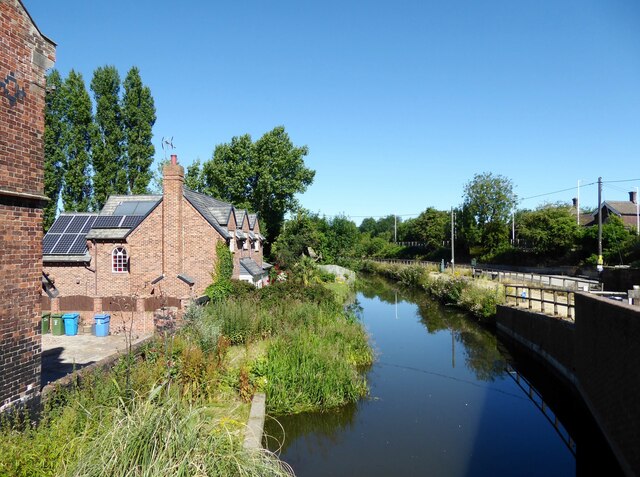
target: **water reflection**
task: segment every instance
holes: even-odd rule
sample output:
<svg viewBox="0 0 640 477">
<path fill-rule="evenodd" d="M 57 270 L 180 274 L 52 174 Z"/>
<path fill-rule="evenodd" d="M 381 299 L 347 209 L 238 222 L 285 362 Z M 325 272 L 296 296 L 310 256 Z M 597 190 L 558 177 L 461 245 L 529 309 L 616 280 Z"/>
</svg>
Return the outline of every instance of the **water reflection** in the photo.
<svg viewBox="0 0 640 477">
<path fill-rule="evenodd" d="M 275 438 L 268 441 L 269 447 L 276 450 L 282 442 L 281 457 L 293 466 L 298 476 L 355 475 L 377 476 L 400 475 L 491 476 L 498 475 L 575 475 L 576 461 L 547 419 L 504 370 L 514 359 L 492 332 L 454 308 L 442 306 L 418 292 L 403 289 L 378 277 L 359 282 L 358 298 L 353 305 L 361 308 L 362 318 L 379 357 L 367 374 L 371 390 L 370 397 L 354 405 L 331 412 L 280 417 L 284 432 L 272 422 L 267 424 L 266 432 Z M 537 372 L 543 382 L 554 382 L 547 374 Z M 585 420 L 582 413 L 575 421 Z"/>
</svg>

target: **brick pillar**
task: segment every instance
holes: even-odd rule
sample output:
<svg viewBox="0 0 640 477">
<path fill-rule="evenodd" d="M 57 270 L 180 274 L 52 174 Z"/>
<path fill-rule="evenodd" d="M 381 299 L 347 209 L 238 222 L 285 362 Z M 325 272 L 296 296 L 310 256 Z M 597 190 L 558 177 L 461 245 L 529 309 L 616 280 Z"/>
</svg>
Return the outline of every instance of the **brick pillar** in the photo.
<svg viewBox="0 0 640 477">
<path fill-rule="evenodd" d="M 93 309 L 94 313 L 102 313 L 103 309 L 103 305 L 102 298 L 100 297 L 94 297 L 93 302 Z"/>
<path fill-rule="evenodd" d="M 53 298 L 51 298 L 50 312 L 53 313 L 59 313 L 60 311 L 60 307 L 59 298 L 57 297 Z"/>
<path fill-rule="evenodd" d="M 163 199 L 162 204 L 163 226 L 163 272 L 169 279 L 169 285 L 174 284 L 175 288 L 175 277 L 182 272 L 183 243 L 182 238 L 182 215 L 184 172 L 184 168 L 177 163 L 177 155 L 172 155 L 170 164 L 165 165 L 163 169 Z M 169 293 L 176 297 L 177 289 L 169 289 Z"/>
</svg>

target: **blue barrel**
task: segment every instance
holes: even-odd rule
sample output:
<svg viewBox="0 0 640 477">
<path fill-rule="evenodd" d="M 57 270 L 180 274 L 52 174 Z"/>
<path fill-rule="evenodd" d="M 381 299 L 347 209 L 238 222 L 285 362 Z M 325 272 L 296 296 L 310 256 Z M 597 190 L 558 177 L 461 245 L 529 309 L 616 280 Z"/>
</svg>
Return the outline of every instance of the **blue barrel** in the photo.
<svg viewBox="0 0 640 477">
<path fill-rule="evenodd" d="M 94 314 L 95 326 L 95 335 L 99 337 L 105 337 L 109 335 L 110 323 L 110 314 Z"/>
<path fill-rule="evenodd" d="M 79 313 L 67 313 L 62 315 L 62 319 L 64 323 L 65 335 L 69 336 L 73 336 L 77 335 L 79 322 Z"/>
</svg>

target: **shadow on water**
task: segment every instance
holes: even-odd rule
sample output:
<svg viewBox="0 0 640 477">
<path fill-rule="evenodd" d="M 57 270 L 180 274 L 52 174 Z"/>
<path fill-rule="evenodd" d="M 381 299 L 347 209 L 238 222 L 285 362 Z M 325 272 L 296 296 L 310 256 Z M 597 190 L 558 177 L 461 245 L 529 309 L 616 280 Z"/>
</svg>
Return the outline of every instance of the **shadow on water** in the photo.
<svg viewBox="0 0 640 477">
<path fill-rule="evenodd" d="M 617 475 L 617 464 L 584 405 L 567 387 L 519 349 L 498 339 L 492 327 L 481 325 L 464 313 L 429 299 L 424 292 L 407 289 L 380 277 L 368 277 L 357 284 L 364 322 L 379 356 L 367 376 L 371 389 L 370 398 L 330 413 L 310 413 L 278 418 L 284 430 L 274 422 L 267 422 L 268 447 L 276 451 L 282 443 L 281 455 L 300 476 L 329 475 L 461 475 L 586 475 L 596 467 L 608 469 L 607 475 Z M 576 457 L 565 444 L 548 418 L 506 371 L 510 366 L 526 377 L 576 444 Z"/>
</svg>

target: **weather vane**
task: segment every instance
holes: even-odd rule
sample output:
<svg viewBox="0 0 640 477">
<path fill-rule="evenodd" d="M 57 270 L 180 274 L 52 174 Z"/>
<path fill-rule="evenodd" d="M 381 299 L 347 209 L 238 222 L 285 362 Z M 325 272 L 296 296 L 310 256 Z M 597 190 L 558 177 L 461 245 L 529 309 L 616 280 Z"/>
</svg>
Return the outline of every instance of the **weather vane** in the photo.
<svg viewBox="0 0 640 477">
<path fill-rule="evenodd" d="M 163 137 L 161 143 L 164 154 L 164 158 L 166 162 L 167 158 L 167 149 L 171 149 L 172 150 L 176 148 L 173 144 L 173 137 L 170 138 L 170 139 Z"/>
</svg>

